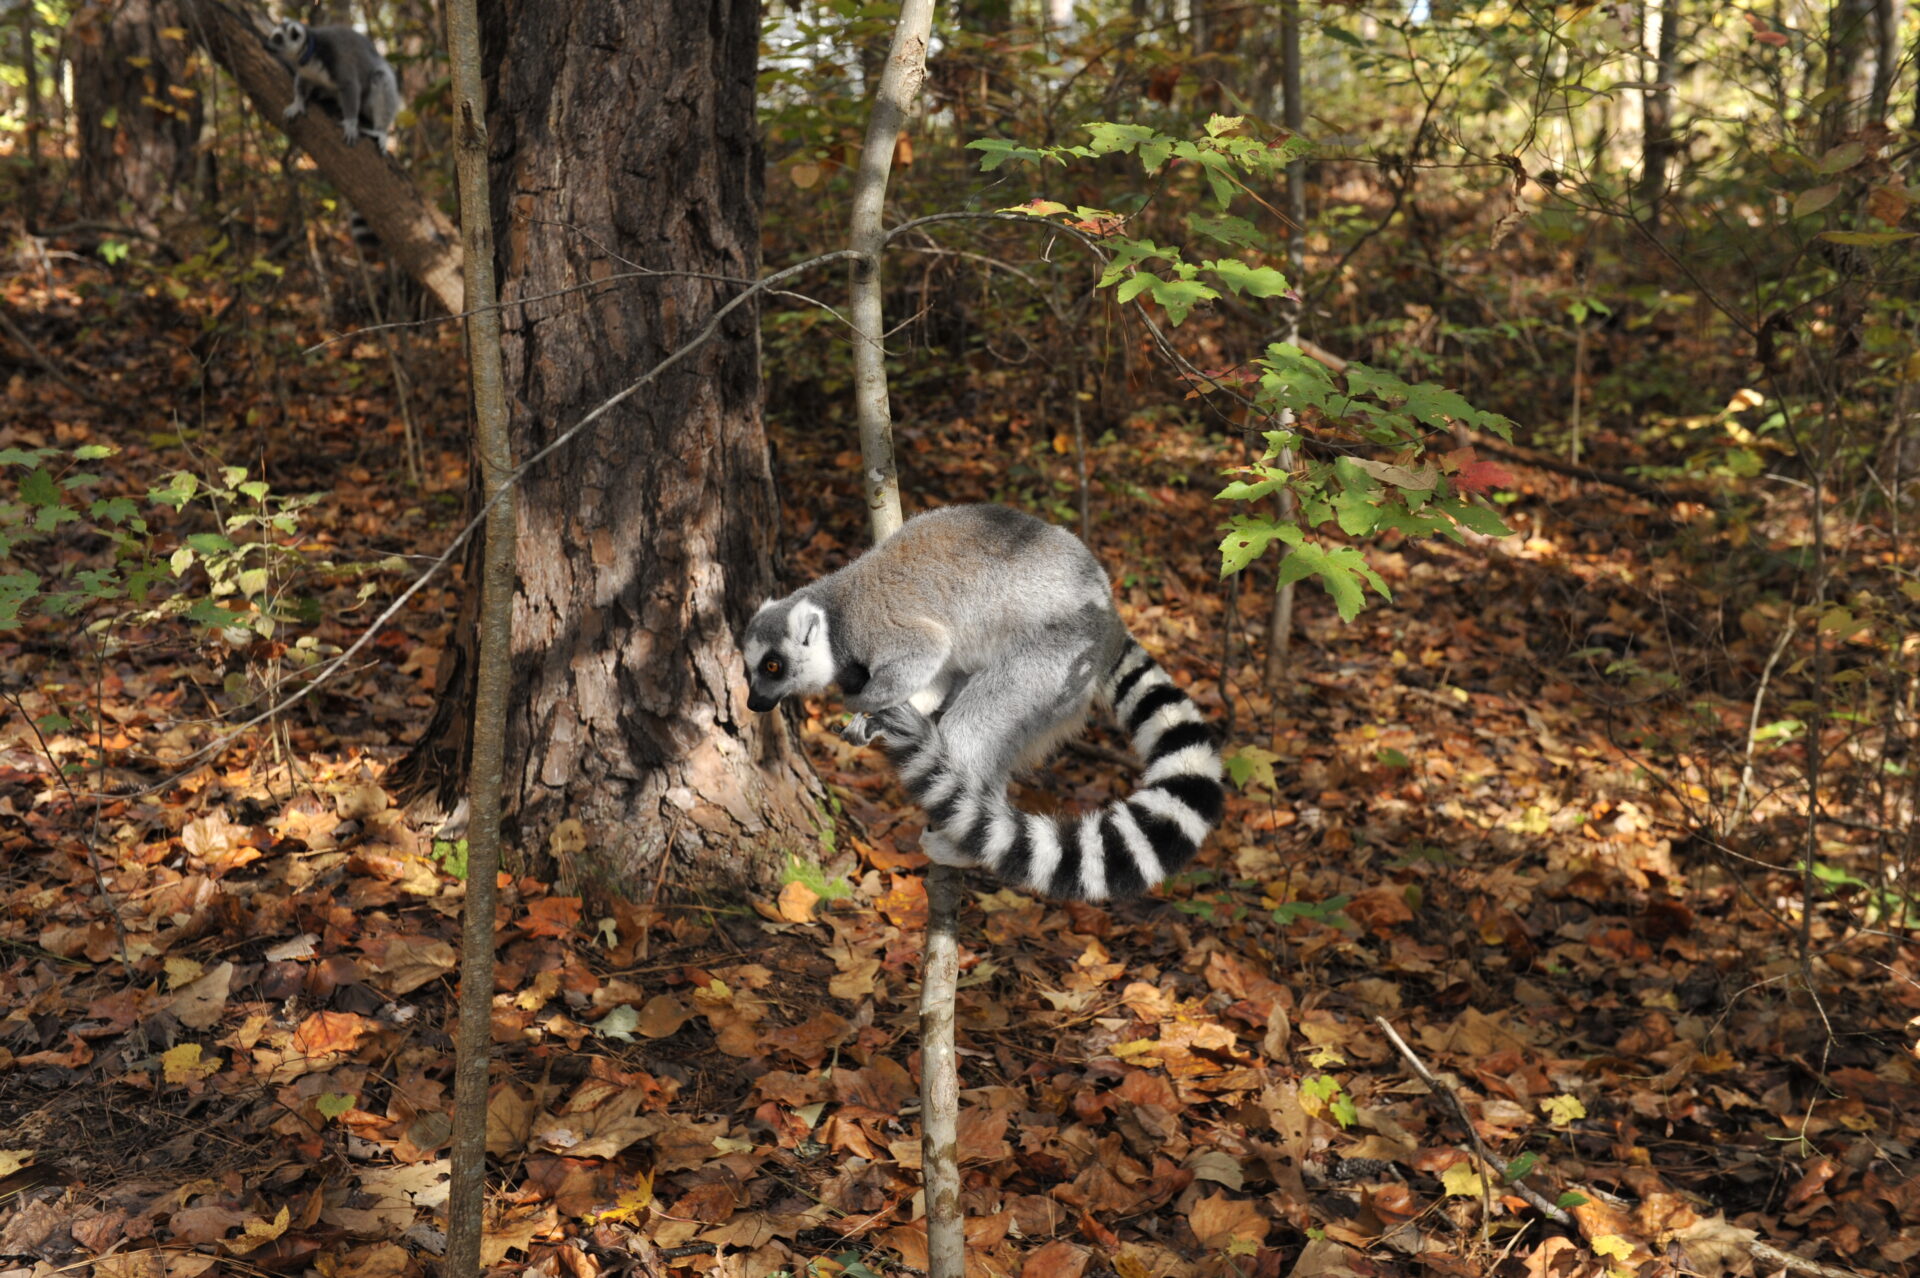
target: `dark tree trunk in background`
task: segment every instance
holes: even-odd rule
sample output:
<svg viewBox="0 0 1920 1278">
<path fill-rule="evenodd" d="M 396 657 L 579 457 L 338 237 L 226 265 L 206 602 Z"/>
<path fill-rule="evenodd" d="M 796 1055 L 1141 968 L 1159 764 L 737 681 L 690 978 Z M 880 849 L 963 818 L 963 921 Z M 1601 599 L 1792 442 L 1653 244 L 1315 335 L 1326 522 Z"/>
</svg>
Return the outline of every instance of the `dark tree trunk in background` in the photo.
<svg viewBox="0 0 1920 1278">
<path fill-rule="evenodd" d="M 1821 112 L 1822 143 L 1830 148 L 1858 124 L 1858 108 L 1863 107 L 1870 92 L 1870 80 L 1862 76 L 1877 0 L 1830 0 L 1829 19 L 1825 51 L 1825 89 L 1837 91 Z"/>
<path fill-rule="evenodd" d="M 170 215 L 188 212 L 194 204 L 203 101 L 191 75 L 194 45 L 180 35 L 188 24 L 175 0 L 115 0 L 81 10 L 70 30 L 79 149 L 79 191 L 89 213 L 122 217 L 149 231 Z"/>
<path fill-rule="evenodd" d="M 566 870 L 581 883 L 645 895 L 671 842 L 678 883 L 754 877 L 813 844 L 817 783 L 783 721 L 749 713 L 736 635 L 772 587 L 778 510 L 760 415 L 757 308 L 746 305 L 708 345 L 535 469 L 522 486 L 506 807 L 519 849 L 544 853 L 555 825 L 571 817 L 584 825 L 588 851 Z M 507 0 L 482 6 L 497 255 L 514 455 L 519 462 L 688 340 L 739 288 L 707 277 L 628 281 L 514 308 L 513 301 L 641 267 L 742 279 L 758 275 L 762 163 L 755 132 L 758 0 L 652 3 L 635 0 Z M 471 662 L 450 650 L 436 720 L 412 761 L 441 782 L 463 767 Z"/>
<path fill-rule="evenodd" d="M 1674 91 L 1671 84 L 1676 68 L 1679 17 L 1677 0 L 1661 0 L 1658 11 L 1660 26 L 1654 62 L 1649 78 L 1656 87 L 1647 90 L 1644 100 L 1644 123 L 1642 168 L 1637 193 L 1641 216 L 1657 227 L 1670 176 L 1669 167 L 1678 147 L 1673 124 Z"/>
<path fill-rule="evenodd" d="M 1873 0 L 1873 20 L 1876 51 L 1868 107 L 1868 122 L 1883 123 L 1887 120 L 1889 103 L 1895 82 L 1901 70 L 1901 21 L 1903 5 L 1900 0 Z"/>
</svg>

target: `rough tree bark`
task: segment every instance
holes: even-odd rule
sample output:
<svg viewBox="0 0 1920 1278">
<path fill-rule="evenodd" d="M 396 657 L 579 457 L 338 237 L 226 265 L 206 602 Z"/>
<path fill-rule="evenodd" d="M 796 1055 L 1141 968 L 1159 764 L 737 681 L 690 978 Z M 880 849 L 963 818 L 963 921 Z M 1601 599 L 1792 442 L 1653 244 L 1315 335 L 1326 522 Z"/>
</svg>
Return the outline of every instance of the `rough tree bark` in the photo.
<svg viewBox="0 0 1920 1278">
<path fill-rule="evenodd" d="M 779 517 L 759 410 L 757 308 L 738 310 L 718 337 L 527 476 L 519 490 L 518 586 L 505 784 L 512 846 L 539 852 L 562 820 L 582 823 L 586 851 L 560 869 L 582 887 L 644 894 L 671 867 L 683 882 L 762 878 L 788 851 L 805 853 L 815 839 L 817 783 L 784 721 L 748 712 L 736 636 L 775 583 L 771 555 Z M 758 271 L 762 165 L 753 116 L 759 16 L 756 0 L 646 4 L 633 0 L 502 0 L 482 8 L 494 215 L 513 453 L 523 459 L 676 349 Z M 402 775 L 448 804 L 465 767 L 472 633 L 466 622 L 444 665 L 435 718 Z M 628 263 L 673 274 L 515 306 L 514 302 L 634 269 Z"/>
<path fill-rule="evenodd" d="M 394 263 L 422 286 L 450 314 L 463 310 L 460 248 L 451 222 L 422 194 L 399 165 L 366 139 L 349 147 L 336 120 L 317 106 L 289 122 L 280 113 L 292 100 L 291 76 L 266 50 L 253 23 L 218 0 L 177 0 L 192 34 L 233 77 L 269 124 L 284 129 L 310 156 L 339 194 L 365 217 Z"/>
<path fill-rule="evenodd" d="M 121 217 L 151 233 L 170 216 L 189 213 L 195 201 L 197 150 L 202 118 L 201 96 L 192 82 L 191 46 L 166 34 L 182 26 L 182 12 L 176 0 L 122 0 L 116 5 L 89 5 L 76 15 L 70 29 L 79 153 L 78 182 L 82 206 L 95 215 Z"/>
</svg>

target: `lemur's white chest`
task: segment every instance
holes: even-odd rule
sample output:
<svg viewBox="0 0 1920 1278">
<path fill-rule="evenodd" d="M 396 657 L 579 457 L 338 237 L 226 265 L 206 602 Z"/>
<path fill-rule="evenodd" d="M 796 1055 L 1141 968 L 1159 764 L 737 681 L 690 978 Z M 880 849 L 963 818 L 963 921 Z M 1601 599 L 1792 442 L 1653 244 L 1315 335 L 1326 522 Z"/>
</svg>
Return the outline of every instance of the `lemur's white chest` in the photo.
<svg viewBox="0 0 1920 1278">
<path fill-rule="evenodd" d="M 338 86 L 335 80 L 328 72 L 323 62 L 317 57 L 304 64 L 297 66 L 295 73 L 298 78 L 310 85 L 331 92 L 337 92 Z"/>
</svg>

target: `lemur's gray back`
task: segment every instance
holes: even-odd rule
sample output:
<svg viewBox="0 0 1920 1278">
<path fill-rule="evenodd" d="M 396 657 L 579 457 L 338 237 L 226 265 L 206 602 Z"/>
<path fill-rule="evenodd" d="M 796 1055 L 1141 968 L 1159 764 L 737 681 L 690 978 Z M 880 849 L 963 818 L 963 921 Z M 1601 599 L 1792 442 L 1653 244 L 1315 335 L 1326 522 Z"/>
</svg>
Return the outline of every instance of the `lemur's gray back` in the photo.
<svg viewBox="0 0 1920 1278">
<path fill-rule="evenodd" d="M 955 662 L 967 668 L 983 655 L 1054 629 L 1072 633 L 1097 646 L 1103 663 L 1117 655 L 1126 633 L 1113 607 L 1108 577 L 1089 549 L 1068 531 L 1002 505 L 967 505 L 930 511 L 907 522 L 886 541 L 847 566 L 796 593 L 817 600 L 834 621 L 834 632 L 856 643 L 893 632 L 905 616 L 938 615 L 947 628 Z"/>
</svg>

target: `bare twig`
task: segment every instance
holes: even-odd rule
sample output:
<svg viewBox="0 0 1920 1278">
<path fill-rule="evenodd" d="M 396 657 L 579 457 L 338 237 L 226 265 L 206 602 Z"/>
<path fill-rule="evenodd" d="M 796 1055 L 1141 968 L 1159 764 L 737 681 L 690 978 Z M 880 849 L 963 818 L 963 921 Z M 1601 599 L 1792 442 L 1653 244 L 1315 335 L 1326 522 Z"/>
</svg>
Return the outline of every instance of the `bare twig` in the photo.
<svg viewBox="0 0 1920 1278">
<path fill-rule="evenodd" d="M 881 255 L 888 238 L 883 225 L 885 197 L 896 145 L 907 115 L 921 89 L 931 28 L 932 0 L 904 0 L 895 30 L 892 46 L 875 93 L 855 181 L 849 240 L 854 255 L 850 306 L 855 329 L 854 392 L 862 455 L 861 487 L 867 503 L 874 541 L 881 541 L 903 522 L 897 470 L 893 449 L 883 341 Z"/>
<path fill-rule="evenodd" d="M 1437 1078 L 1385 1018 L 1376 1016 L 1374 1020 L 1417 1077 L 1436 1093 L 1446 1098 L 1462 1125 L 1478 1157 L 1507 1183 L 1507 1187 L 1518 1193 L 1550 1219 L 1561 1225 L 1572 1227 L 1573 1218 L 1563 1209 L 1550 1202 L 1522 1180 L 1511 1180 L 1507 1164 L 1490 1151 L 1480 1137 L 1470 1116 L 1455 1091 Z"/>
<path fill-rule="evenodd" d="M 462 913 L 461 970 L 445 1273 L 462 1276 L 481 1272 L 486 1170 L 486 1119 L 490 1076 L 496 884 L 501 858 L 501 819 L 507 715 L 511 690 L 512 614 L 515 584 L 515 504 L 501 500 L 514 480 L 501 348 L 502 323 L 496 300 L 485 93 L 475 0 L 453 0 L 446 10 L 455 113 L 454 130 L 461 213 L 463 296 L 479 306 L 466 322 L 475 442 L 488 509 L 481 570 L 482 600 L 477 626 L 479 646 L 469 776 L 469 855 Z"/>
<path fill-rule="evenodd" d="M 1746 815 L 1748 797 L 1754 774 L 1753 762 L 1760 720 L 1771 676 L 1796 629 L 1796 618 L 1790 613 L 1787 621 L 1767 660 L 1753 699 L 1743 767 L 1739 782 L 1732 816 L 1728 828 L 1729 833 L 1741 824 Z"/>
<path fill-rule="evenodd" d="M 1757 1261 L 1821 1278 L 1863 1278 L 1860 1272 L 1814 1261 L 1774 1247 L 1756 1239 L 1747 1244 L 1748 1251 Z"/>
<path fill-rule="evenodd" d="M 928 1232 L 930 1278 L 962 1278 L 965 1270 L 963 1220 L 961 1212 L 957 1122 L 959 1105 L 955 1029 L 958 964 L 957 916 L 961 890 L 961 872 L 952 866 L 930 865 L 926 877 L 928 911 L 923 960 L 920 1012 L 921 1030 L 922 1165 Z"/>
<path fill-rule="evenodd" d="M 126 931 L 116 904 L 107 889 L 93 838 L 82 840 L 96 890 L 113 923 L 120 948 L 123 963 L 131 973 L 133 963 Z M 83 807 L 81 799 L 62 770 L 38 724 L 18 697 L 12 692 L 0 691 L 0 698 L 12 705 L 33 735 L 55 779 L 66 792 L 70 801 L 78 808 Z M 97 797 L 94 806 L 97 817 L 98 803 Z"/>
<path fill-rule="evenodd" d="M 98 405 L 103 401 L 73 381 L 17 326 L 4 308 L 0 308 L 0 331 L 17 344 L 58 384 L 87 403 Z"/>
</svg>

